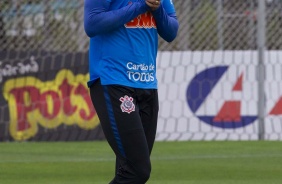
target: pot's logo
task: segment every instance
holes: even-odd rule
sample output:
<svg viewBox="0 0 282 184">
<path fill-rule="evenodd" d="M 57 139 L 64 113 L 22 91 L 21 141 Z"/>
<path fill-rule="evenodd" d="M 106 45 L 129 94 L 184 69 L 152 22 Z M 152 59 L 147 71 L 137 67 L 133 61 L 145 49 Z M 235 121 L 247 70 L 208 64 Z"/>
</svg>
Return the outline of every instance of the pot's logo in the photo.
<svg viewBox="0 0 282 184">
<path fill-rule="evenodd" d="M 63 124 L 68 125 L 77 125 L 81 128 L 86 130 L 93 129 L 99 124 L 99 120 L 90 98 L 89 91 L 86 85 L 88 74 L 82 74 L 74 75 L 71 70 L 61 69 L 57 74 L 55 79 L 50 81 L 42 81 L 36 77 L 28 76 L 13 78 L 6 81 L 3 88 L 3 93 L 4 97 L 7 101 L 9 108 L 10 122 L 9 127 L 11 136 L 16 140 L 26 140 L 33 137 L 37 134 L 39 125 L 47 129 L 53 129 Z"/>
<path fill-rule="evenodd" d="M 218 67 L 209 68 L 197 74 L 191 81 L 186 92 L 186 98 L 191 111 L 202 121 L 210 125 L 223 128 L 236 128 L 243 127 L 252 123 L 257 119 L 257 97 L 256 93 L 257 81 L 248 81 L 243 78 L 248 73 L 244 70 L 241 70 L 235 67 L 234 68 L 226 66 L 216 66 Z"/>
</svg>

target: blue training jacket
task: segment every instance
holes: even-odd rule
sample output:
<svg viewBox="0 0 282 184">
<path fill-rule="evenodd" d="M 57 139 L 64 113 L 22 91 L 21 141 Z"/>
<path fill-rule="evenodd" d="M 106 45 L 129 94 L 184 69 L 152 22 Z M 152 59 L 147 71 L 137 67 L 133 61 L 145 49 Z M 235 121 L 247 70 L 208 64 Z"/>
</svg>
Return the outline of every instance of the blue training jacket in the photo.
<svg viewBox="0 0 282 184">
<path fill-rule="evenodd" d="M 156 60 L 158 45 L 158 34 L 166 41 L 171 42 L 176 37 L 178 29 L 178 23 L 174 7 L 172 0 L 161 0 L 161 6 L 156 10 L 151 12 L 149 7 L 146 5 L 145 0 L 85 0 L 84 5 L 84 26 L 86 34 L 90 37 L 89 54 L 89 67 L 90 79 L 87 86 L 90 86 L 96 80 L 100 78 L 102 85 L 108 85 L 113 84 L 122 85 L 135 88 L 152 89 L 157 89 L 156 66 Z"/>
</svg>

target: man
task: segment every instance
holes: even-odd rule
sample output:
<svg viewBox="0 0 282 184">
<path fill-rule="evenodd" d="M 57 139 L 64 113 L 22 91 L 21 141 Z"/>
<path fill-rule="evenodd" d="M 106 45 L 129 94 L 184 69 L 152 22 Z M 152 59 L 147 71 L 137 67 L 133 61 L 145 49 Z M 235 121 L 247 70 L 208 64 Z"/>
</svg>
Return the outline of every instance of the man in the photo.
<svg viewBox="0 0 282 184">
<path fill-rule="evenodd" d="M 85 0 L 84 9 L 84 25 L 86 34 L 90 37 L 89 56 L 89 65 L 90 79 L 88 83 L 93 104 L 100 120 L 103 131 L 108 142 L 116 156 L 116 169 L 115 178 L 109 183 L 116 184 L 144 184 L 150 177 L 151 168 L 150 155 L 154 144 L 157 124 L 158 110 L 158 101 L 156 71 L 156 60 L 158 45 L 158 35 L 168 42 L 173 41 L 177 35 L 178 27 L 178 23 L 174 7 L 172 0 Z"/>
</svg>

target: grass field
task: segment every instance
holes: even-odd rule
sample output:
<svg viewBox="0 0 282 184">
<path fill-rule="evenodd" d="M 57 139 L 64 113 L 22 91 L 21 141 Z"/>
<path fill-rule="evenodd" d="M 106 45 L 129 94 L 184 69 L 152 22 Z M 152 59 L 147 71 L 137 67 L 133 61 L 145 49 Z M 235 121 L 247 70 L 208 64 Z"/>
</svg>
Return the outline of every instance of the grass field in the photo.
<svg viewBox="0 0 282 184">
<path fill-rule="evenodd" d="M 282 149 L 281 142 L 250 141 L 242 142 L 211 142 L 157 142 L 152 153 L 152 163 L 153 169 L 151 177 L 148 184 L 282 184 Z M 106 142 L 101 141 L 97 142 L 75 142 L 67 143 L 63 142 L 51 143 L 0 143 L 0 184 L 107 184 L 113 176 L 114 166 L 114 160 L 113 155 Z"/>
</svg>

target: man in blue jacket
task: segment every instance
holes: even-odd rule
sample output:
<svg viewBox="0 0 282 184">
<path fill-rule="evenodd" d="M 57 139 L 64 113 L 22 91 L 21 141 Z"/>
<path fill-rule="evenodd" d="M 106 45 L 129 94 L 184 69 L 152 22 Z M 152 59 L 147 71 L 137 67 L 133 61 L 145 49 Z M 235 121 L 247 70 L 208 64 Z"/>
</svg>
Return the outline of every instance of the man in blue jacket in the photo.
<svg viewBox="0 0 282 184">
<path fill-rule="evenodd" d="M 115 178 L 109 183 L 116 184 L 144 184 L 149 179 L 151 171 L 151 165 L 150 156 L 155 139 L 158 114 L 158 99 L 156 69 L 156 60 L 158 45 L 158 35 L 168 42 L 174 41 L 178 31 L 178 22 L 172 0 L 85 0 L 84 9 L 84 25 L 86 34 L 90 37 L 89 54 L 89 67 L 90 79 L 88 82 L 92 101 L 98 115 L 103 131 L 108 142 L 116 156 L 116 167 Z"/>
</svg>

